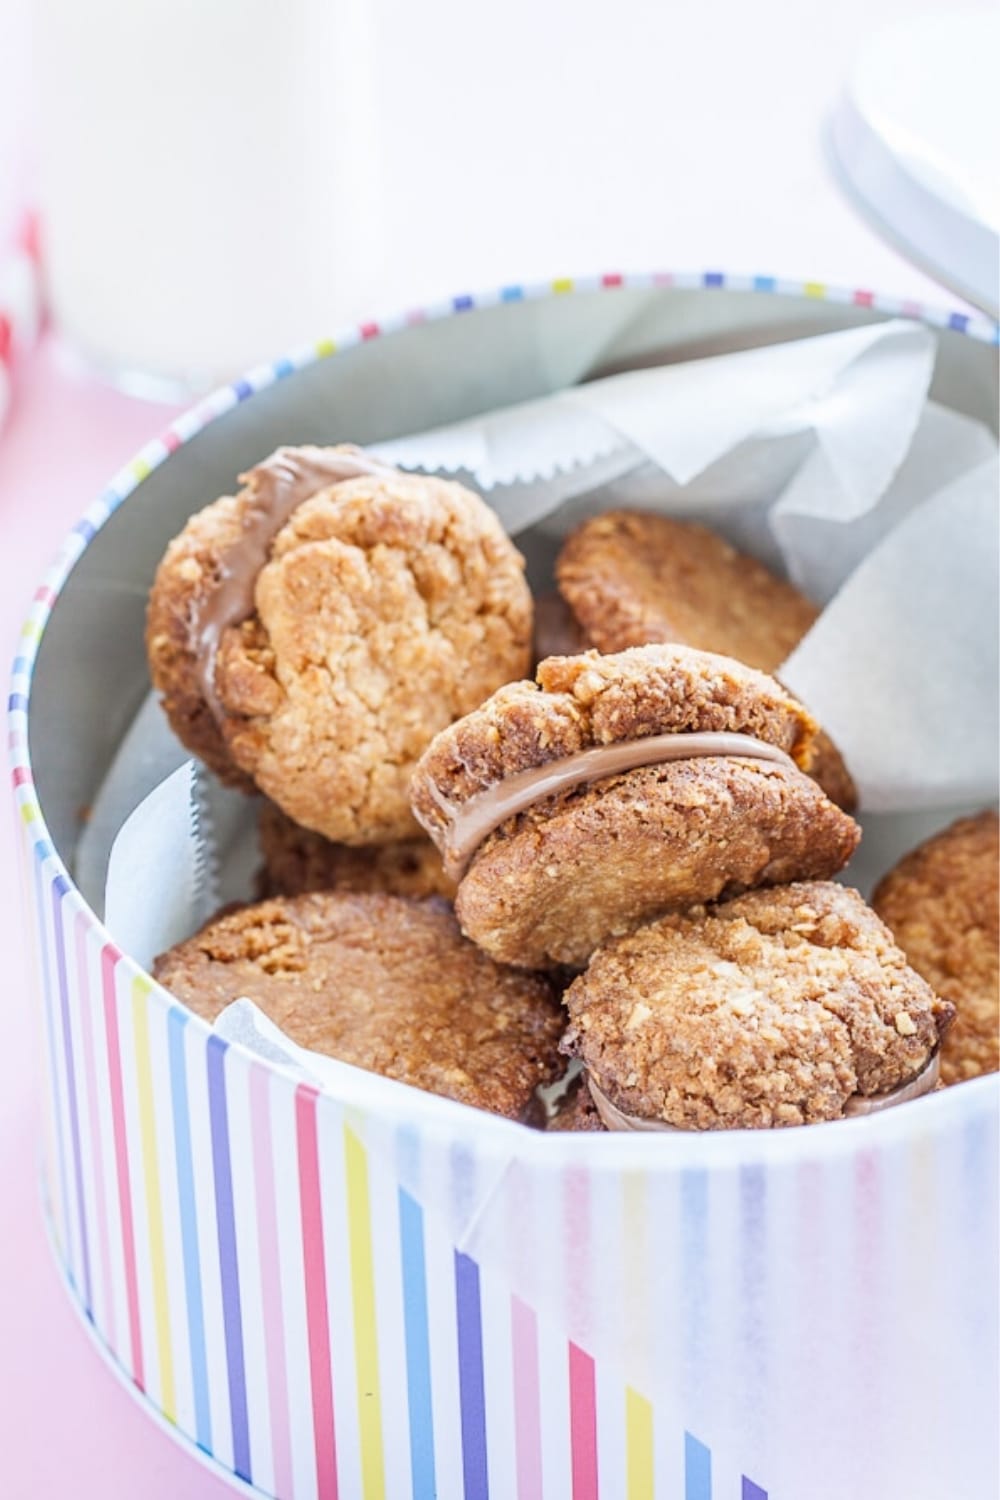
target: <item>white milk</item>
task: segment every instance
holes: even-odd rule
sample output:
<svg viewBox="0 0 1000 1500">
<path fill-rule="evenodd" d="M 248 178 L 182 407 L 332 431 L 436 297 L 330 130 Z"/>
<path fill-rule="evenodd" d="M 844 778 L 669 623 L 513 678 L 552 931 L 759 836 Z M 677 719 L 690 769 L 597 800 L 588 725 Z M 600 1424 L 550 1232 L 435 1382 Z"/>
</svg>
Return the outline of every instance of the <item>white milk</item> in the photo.
<svg viewBox="0 0 1000 1500">
<path fill-rule="evenodd" d="M 52 306 L 62 330 L 87 358 L 121 376 L 138 371 L 200 387 L 231 377 L 248 365 L 370 314 L 384 241 L 373 35 L 366 0 L 86 0 L 38 0 L 37 68 L 41 95 L 41 198 L 44 245 Z"/>
</svg>

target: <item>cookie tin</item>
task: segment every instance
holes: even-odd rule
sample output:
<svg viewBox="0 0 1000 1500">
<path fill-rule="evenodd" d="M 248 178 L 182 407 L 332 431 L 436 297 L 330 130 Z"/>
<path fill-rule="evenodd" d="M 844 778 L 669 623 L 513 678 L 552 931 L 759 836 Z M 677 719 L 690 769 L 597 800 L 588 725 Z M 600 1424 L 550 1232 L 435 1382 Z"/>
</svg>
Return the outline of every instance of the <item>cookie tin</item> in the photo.
<svg viewBox="0 0 1000 1500">
<path fill-rule="evenodd" d="M 206 399 L 134 456 L 77 524 L 34 600 L 15 664 L 8 725 L 34 941 L 47 1073 L 43 1175 L 53 1243 L 68 1288 L 109 1362 L 175 1435 L 243 1489 L 282 1500 L 598 1500 L 986 1499 L 995 1492 L 998 1083 L 988 1077 L 876 1116 L 795 1130 L 706 1134 L 545 1136 L 420 1095 L 420 1108 L 373 1106 L 365 1073 L 344 1097 L 321 1094 L 216 1035 L 154 984 L 87 907 L 71 879 L 79 816 L 148 685 L 142 643 L 143 600 L 160 552 L 188 515 L 279 442 L 381 439 L 557 389 L 596 370 L 774 342 L 903 314 L 940 330 L 934 398 L 986 422 L 995 419 L 996 327 L 986 322 L 857 291 L 714 273 L 592 277 L 500 290 L 357 329 L 250 373 Z"/>
</svg>

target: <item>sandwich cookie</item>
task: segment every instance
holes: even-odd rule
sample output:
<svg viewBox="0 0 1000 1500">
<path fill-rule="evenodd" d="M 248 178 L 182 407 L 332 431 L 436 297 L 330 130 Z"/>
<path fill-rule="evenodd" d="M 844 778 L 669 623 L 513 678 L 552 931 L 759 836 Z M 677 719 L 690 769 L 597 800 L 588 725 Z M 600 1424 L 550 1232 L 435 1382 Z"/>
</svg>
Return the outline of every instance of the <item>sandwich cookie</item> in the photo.
<svg viewBox="0 0 1000 1500">
<path fill-rule="evenodd" d="M 555 566 L 559 588 L 587 642 L 603 652 L 616 652 L 648 642 L 675 642 L 732 657 L 764 672 L 775 673 L 815 622 L 820 612 L 812 602 L 753 558 L 738 551 L 717 534 L 698 524 L 647 512 L 620 510 L 601 514 L 583 523 L 566 539 Z M 812 763 L 806 768 L 835 802 L 849 812 L 857 805 L 857 792 L 841 755 L 822 729 L 815 738 Z"/>
<path fill-rule="evenodd" d="M 799 767 L 808 764 L 817 727 L 807 710 L 773 680 L 733 660 L 679 646 L 658 644 L 602 657 L 594 652 L 542 662 L 535 681 L 509 685 L 435 738 L 416 767 L 411 790 L 414 813 L 443 853 L 446 872 L 459 883 L 455 907 L 464 932 L 499 961 L 531 968 L 584 965 L 598 943 L 655 915 L 764 884 L 830 876 L 845 864 L 860 837 L 857 827 Z"/>
<path fill-rule="evenodd" d="M 178 738 L 229 784 L 264 792 L 298 823 L 342 844 L 385 843 L 416 836 L 406 792 L 413 765 L 434 734 L 529 668 L 533 609 L 521 558 L 490 508 L 458 483 L 396 472 L 353 448 L 282 448 L 242 477 L 242 489 L 196 513 L 169 547 L 157 571 L 149 602 L 146 641 L 152 679 Z"/>
<path fill-rule="evenodd" d="M 889 931 L 856 891 L 831 882 L 800 882 L 779 888 L 753 891 L 730 901 L 663 917 L 601 947 L 563 996 L 571 1019 L 562 1048 L 584 1062 L 595 1107 L 609 1128 L 695 1130 L 796 1125 L 832 1120 L 896 1105 L 935 1087 L 939 1042 L 955 1011 L 908 964 Z"/>
</svg>

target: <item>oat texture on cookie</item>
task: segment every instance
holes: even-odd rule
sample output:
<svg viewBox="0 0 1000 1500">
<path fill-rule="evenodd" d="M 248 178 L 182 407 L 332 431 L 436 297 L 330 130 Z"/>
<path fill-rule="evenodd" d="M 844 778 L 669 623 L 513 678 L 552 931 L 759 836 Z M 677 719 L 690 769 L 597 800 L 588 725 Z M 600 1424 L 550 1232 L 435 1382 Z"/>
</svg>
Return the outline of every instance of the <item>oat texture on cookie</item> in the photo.
<svg viewBox="0 0 1000 1500">
<path fill-rule="evenodd" d="M 588 638 L 602 651 L 613 652 L 649 642 L 679 642 L 733 657 L 770 673 L 780 666 L 820 613 L 800 592 L 703 525 L 650 512 L 619 510 L 606 512 L 586 521 L 566 539 L 555 568 L 559 587 Z"/>
<path fill-rule="evenodd" d="M 456 884 L 445 875 L 440 854 L 430 839 L 418 837 L 399 842 L 364 846 L 334 844 L 319 834 L 300 827 L 273 803 L 265 803 L 261 809 L 258 825 L 262 864 L 257 883 L 258 897 L 292 896 L 311 891 L 339 890 L 360 893 L 368 892 L 419 898 L 436 895 L 453 898 Z"/>
<path fill-rule="evenodd" d="M 565 1019 L 545 978 L 500 968 L 461 935 L 449 905 L 440 899 L 420 901 L 375 894 L 316 893 L 246 906 L 217 918 L 155 961 L 157 980 L 208 1022 L 235 998 L 249 997 L 299 1045 L 428 1091 L 517 1119 L 534 1116 L 536 1088 L 551 1083 L 561 1071 L 557 1047 Z"/>
<path fill-rule="evenodd" d="M 253 581 L 250 615 L 221 629 L 207 676 L 191 621 L 204 617 L 244 541 L 264 466 L 252 472 L 239 496 L 219 500 L 193 518 L 160 564 L 150 600 L 146 637 L 152 676 L 177 734 L 227 781 L 263 791 L 300 825 L 345 844 L 392 842 L 417 835 L 406 794 L 413 765 L 433 735 L 527 669 L 531 654 L 532 606 L 521 558 L 489 507 L 459 484 L 381 469 L 320 486 L 294 507 L 272 537 Z"/>
<path fill-rule="evenodd" d="M 941 1077 L 949 1085 L 1000 1069 L 1000 894 L 998 890 L 999 841 L 997 813 L 988 809 L 972 817 L 960 819 L 904 857 L 880 882 L 871 901 L 914 967 L 942 997 L 954 1003 L 957 1015 L 942 1048 Z"/>
<path fill-rule="evenodd" d="M 625 1114 L 685 1129 L 750 1128 L 803 1124 L 841 1118 L 851 1098 L 885 1095 L 927 1067 L 954 1012 L 907 963 L 887 928 L 854 890 L 829 882 L 800 882 L 774 889 L 754 891 L 728 902 L 663 917 L 601 947 L 563 996 L 571 1018 L 563 1048 L 581 1058 L 599 1088 Z"/>
<path fill-rule="evenodd" d="M 738 662 L 678 646 L 660 644 L 602 657 L 596 653 L 542 662 L 536 683 L 512 684 L 434 740 L 419 764 L 411 789 L 417 817 L 446 851 L 466 808 L 486 796 L 502 796 L 505 780 L 596 748 L 670 735 L 683 747 L 685 735 L 742 734 L 782 753 L 777 763 L 727 753 L 646 765 L 548 793 L 492 828 L 473 851 L 459 885 L 456 907 L 464 931 L 499 961 L 535 968 L 583 965 L 599 942 L 661 912 L 767 884 L 832 875 L 846 863 L 858 840 L 858 828 L 794 762 L 808 759 L 817 727 L 805 709 L 775 681 Z"/>
</svg>

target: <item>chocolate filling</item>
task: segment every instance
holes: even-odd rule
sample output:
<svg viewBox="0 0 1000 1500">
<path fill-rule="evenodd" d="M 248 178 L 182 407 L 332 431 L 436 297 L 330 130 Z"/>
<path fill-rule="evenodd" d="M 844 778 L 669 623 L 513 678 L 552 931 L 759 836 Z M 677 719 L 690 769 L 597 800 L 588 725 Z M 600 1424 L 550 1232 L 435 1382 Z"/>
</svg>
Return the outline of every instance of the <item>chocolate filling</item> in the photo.
<svg viewBox="0 0 1000 1500">
<path fill-rule="evenodd" d="M 458 805 L 448 802 L 430 782 L 430 790 L 447 821 L 443 854 L 445 872 L 455 882 L 462 878 L 474 853 L 483 840 L 501 824 L 550 795 L 629 770 L 680 760 L 724 756 L 765 760 L 795 771 L 795 762 L 780 748 L 744 734 L 717 732 L 694 732 L 658 735 L 596 747 L 507 776 Z"/>
<path fill-rule="evenodd" d="M 271 456 L 238 478 L 251 493 L 244 500 L 241 537 L 220 558 L 218 580 L 207 596 L 195 603 L 189 623 L 189 646 L 195 658 L 199 690 L 217 721 L 224 714 L 214 688 L 216 654 L 224 631 L 248 618 L 254 611 L 255 581 L 267 561 L 274 538 L 299 505 L 323 490 L 350 479 L 368 475 L 388 476 L 398 472 L 368 457 L 362 450 L 347 446 L 329 448 L 308 446 L 278 448 Z"/>
</svg>

